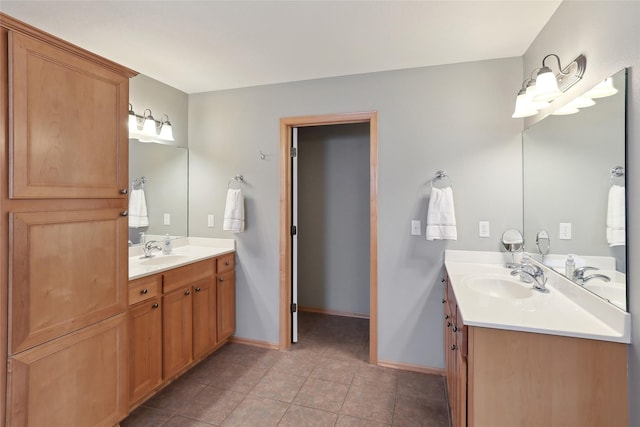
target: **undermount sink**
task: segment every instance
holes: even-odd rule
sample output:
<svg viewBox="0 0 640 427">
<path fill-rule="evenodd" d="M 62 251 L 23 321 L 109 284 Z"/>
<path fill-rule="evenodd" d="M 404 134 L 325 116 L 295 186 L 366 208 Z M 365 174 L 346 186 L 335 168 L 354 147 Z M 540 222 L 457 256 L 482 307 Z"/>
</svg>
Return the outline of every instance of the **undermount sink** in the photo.
<svg viewBox="0 0 640 427">
<path fill-rule="evenodd" d="M 531 288 L 515 279 L 508 278 L 500 275 L 472 275 L 464 278 L 462 282 L 464 285 L 475 292 L 491 297 L 505 299 L 522 299 L 529 298 L 532 294 Z"/>
<path fill-rule="evenodd" d="M 189 257 L 182 255 L 161 255 L 150 258 L 146 258 L 142 259 L 141 258 L 139 263 L 142 265 L 161 265 L 180 262 L 187 259 Z"/>
</svg>

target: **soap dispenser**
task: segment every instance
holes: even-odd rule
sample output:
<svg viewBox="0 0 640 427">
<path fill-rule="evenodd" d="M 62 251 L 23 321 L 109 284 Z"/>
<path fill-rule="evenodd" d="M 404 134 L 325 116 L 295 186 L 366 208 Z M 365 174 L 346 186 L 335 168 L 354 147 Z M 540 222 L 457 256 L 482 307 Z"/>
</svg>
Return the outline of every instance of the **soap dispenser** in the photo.
<svg viewBox="0 0 640 427">
<path fill-rule="evenodd" d="M 168 234 L 166 234 L 166 235 L 163 242 L 163 247 L 162 252 L 164 255 L 168 255 L 171 254 L 172 248 L 172 244 L 170 238 Z"/>
<path fill-rule="evenodd" d="M 567 257 L 565 264 L 565 276 L 568 278 L 572 280 L 575 269 L 575 264 L 574 255 L 570 254 Z"/>
</svg>

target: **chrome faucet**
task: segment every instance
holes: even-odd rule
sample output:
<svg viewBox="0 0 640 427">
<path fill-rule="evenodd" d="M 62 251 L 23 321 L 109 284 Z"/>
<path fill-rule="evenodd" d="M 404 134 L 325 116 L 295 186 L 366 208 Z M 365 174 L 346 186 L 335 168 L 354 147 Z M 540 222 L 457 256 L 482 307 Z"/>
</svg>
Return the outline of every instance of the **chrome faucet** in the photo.
<svg viewBox="0 0 640 427">
<path fill-rule="evenodd" d="M 525 267 L 518 267 L 512 270 L 510 274 L 514 276 L 518 274 L 523 274 L 531 278 L 533 283 L 532 288 L 540 292 L 544 293 L 548 293 L 549 291 L 546 287 L 547 280 L 542 269 L 536 265 L 532 265 Z"/>
<path fill-rule="evenodd" d="M 154 244 L 159 242 L 153 240 L 149 240 L 151 241 L 146 242 L 144 246 L 144 255 L 140 258 L 150 258 L 154 256 L 153 253 L 154 250 L 162 251 L 161 247 L 157 245 Z"/>
<path fill-rule="evenodd" d="M 580 285 L 583 285 L 587 281 L 592 279 L 599 278 L 608 283 L 611 279 L 607 276 L 603 274 L 593 274 L 586 276 L 584 275 L 586 271 L 594 270 L 594 271 L 599 269 L 594 267 L 589 266 L 585 266 L 576 269 L 573 274 L 573 280 Z"/>
</svg>

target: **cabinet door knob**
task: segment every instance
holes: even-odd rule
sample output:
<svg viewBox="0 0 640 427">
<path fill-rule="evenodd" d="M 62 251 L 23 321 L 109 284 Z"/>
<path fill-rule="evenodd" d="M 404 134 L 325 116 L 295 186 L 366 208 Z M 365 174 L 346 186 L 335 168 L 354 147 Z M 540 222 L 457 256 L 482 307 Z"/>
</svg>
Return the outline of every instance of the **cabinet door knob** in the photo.
<svg viewBox="0 0 640 427">
<path fill-rule="evenodd" d="M 454 350 L 458 349 L 458 346 L 454 344 L 452 344 L 450 348 L 453 352 Z"/>
<path fill-rule="evenodd" d="M 159 304 L 158 303 L 154 303 L 152 306 L 153 309 L 157 309 L 159 306 Z"/>
<path fill-rule="evenodd" d="M 441 302 L 444 304 L 446 301 L 447 300 L 443 298 Z"/>
<path fill-rule="evenodd" d="M 447 314 L 446 316 L 445 314 L 445 320 L 450 318 L 451 317 Z"/>
<path fill-rule="evenodd" d="M 126 210 L 124 211 L 122 211 L 120 215 L 124 217 L 127 217 L 128 215 L 128 211 Z"/>
<path fill-rule="evenodd" d="M 119 190 L 120 194 L 124 195 L 128 194 L 128 190 L 127 188 L 123 188 L 125 189 L 121 189 L 120 192 Z"/>
<path fill-rule="evenodd" d="M 200 292 L 201 290 L 201 288 L 200 287 L 196 287 L 195 290 L 196 292 Z"/>
<path fill-rule="evenodd" d="M 225 261 L 225 266 L 229 266 L 230 265 L 230 261 Z"/>
<path fill-rule="evenodd" d="M 451 326 L 451 322 L 447 322 L 447 327 L 450 327 Z"/>
<path fill-rule="evenodd" d="M 190 296 L 190 291 L 188 290 L 184 292 L 184 295 L 188 296 L 189 294 Z"/>
<path fill-rule="evenodd" d="M 453 332 L 457 332 L 458 330 L 457 326 L 454 326 L 453 328 Z"/>
<path fill-rule="evenodd" d="M 139 293 L 143 294 L 143 295 L 148 293 L 148 291 L 146 288 L 140 291 L 142 292 Z"/>
<path fill-rule="evenodd" d="M 218 279 L 220 280 L 218 281 L 223 282 L 224 280 L 224 278 L 222 277 Z"/>
</svg>

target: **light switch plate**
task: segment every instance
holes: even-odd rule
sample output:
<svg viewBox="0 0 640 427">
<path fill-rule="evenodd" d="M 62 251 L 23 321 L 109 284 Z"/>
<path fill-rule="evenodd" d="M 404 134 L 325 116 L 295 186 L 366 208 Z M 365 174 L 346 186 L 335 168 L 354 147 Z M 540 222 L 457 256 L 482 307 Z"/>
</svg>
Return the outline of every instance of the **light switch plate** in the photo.
<svg viewBox="0 0 640 427">
<path fill-rule="evenodd" d="M 411 223 L 411 235 L 413 235 L 417 236 L 421 235 L 421 221 L 419 220 L 412 220 Z"/>
<path fill-rule="evenodd" d="M 489 221 L 479 221 L 479 237 L 487 238 L 490 237 L 490 225 Z"/>
<path fill-rule="evenodd" d="M 560 223 L 559 226 L 559 239 L 562 240 L 571 240 L 572 238 L 572 224 L 570 223 Z"/>
<path fill-rule="evenodd" d="M 163 224 L 166 225 L 170 225 L 170 214 L 168 213 L 164 213 L 163 218 Z"/>
<path fill-rule="evenodd" d="M 207 217 L 207 226 L 210 227 L 214 227 L 214 215 L 212 214 L 208 214 Z"/>
</svg>

